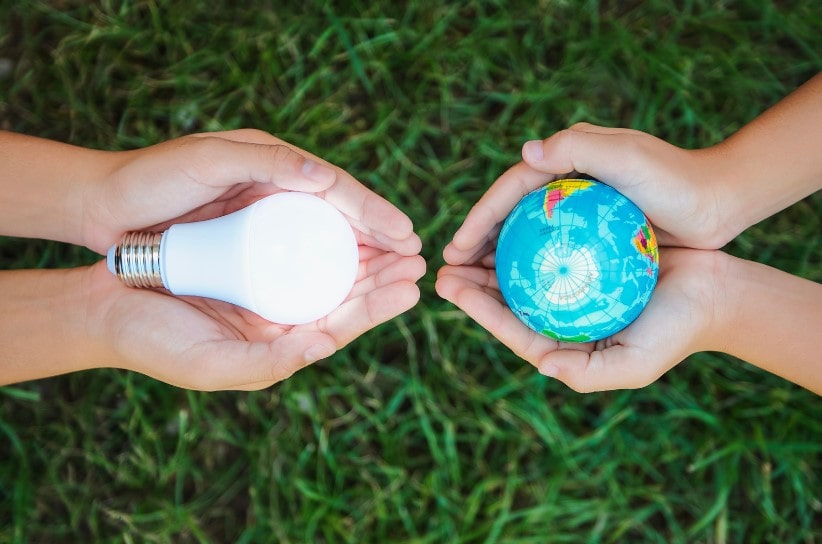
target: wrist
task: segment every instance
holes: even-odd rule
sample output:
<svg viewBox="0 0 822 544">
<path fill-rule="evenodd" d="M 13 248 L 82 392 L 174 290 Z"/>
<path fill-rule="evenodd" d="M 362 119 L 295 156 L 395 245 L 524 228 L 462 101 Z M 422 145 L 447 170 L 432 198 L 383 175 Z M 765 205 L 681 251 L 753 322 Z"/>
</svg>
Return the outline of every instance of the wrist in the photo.
<svg viewBox="0 0 822 544">
<path fill-rule="evenodd" d="M 730 341 L 733 337 L 737 323 L 738 297 L 742 295 L 733 279 L 736 273 L 738 264 L 737 259 L 721 251 L 711 251 L 705 253 L 710 260 L 706 262 L 702 275 L 706 283 L 702 297 L 711 302 L 706 305 L 705 324 L 701 345 L 699 351 L 710 351 L 730 353 L 731 346 Z"/>
<path fill-rule="evenodd" d="M 93 329 L 90 322 L 89 307 L 90 294 L 94 289 L 89 277 L 90 267 L 60 270 L 25 270 L 0 273 L 0 313 L 15 316 L 0 328 L 0 359 L 3 363 L 0 381 L 8 383 L 35 379 L 104 366 L 106 362 L 105 343 L 101 342 L 102 336 L 89 334 Z"/>
<path fill-rule="evenodd" d="M 109 163 L 110 152 L 87 149 L 59 142 L 13 133 L 0 133 L 0 161 L 3 165 L 3 170 L 0 174 L 0 187 L 6 196 L 0 202 L 0 233 L 14 236 L 48 239 L 82 245 L 85 238 L 85 214 L 88 196 L 105 176 Z"/>
<path fill-rule="evenodd" d="M 106 202 L 110 199 L 109 195 L 112 185 L 111 180 L 122 162 L 121 157 L 124 152 L 100 151 L 94 159 L 94 164 L 87 177 L 77 184 L 77 194 L 76 198 L 79 203 L 74 209 L 78 212 L 75 221 L 79 226 L 77 243 L 101 254 L 105 252 L 109 245 L 101 245 L 100 239 L 106 237 L 113 219 L 109 216 Z"/>
<path fill-rule="evenodd" d="M 95 265 L 64 270 L 47 272 L 62 273 L 61 282 L 55 282 L 56 291 L 52 294 L 55 300 L 54 306 L 62 310 L 55 315 L 56 327 L 60 329 L 67 361 L 71 362 L 72 370 L 81 370 L 113 366 L 115 359 L 110 340 L 111 337 L 105 326 L 105 317 L 111 288 L 116 286 L 116 279 L 105 270 L 104 261 L 100 261 Z"/>
<path fill-rule="evenodd" d="M 116 299 L 115 290 L 122 287 L 118 280 L 107 270 L 105 259 L 91 266 L 75 269 L 78 276 L 74 279 L 75 299 L 77 306 L 77 319 L 75 333 L 84 338 L 85 342 L 78 352 L 77 357 L 87 362 L 90 368 L 94 368 L 118 366 L 116 354 L 112 341 L 114 335 L 109 326 L 112 301 Z"/>
<path fill-rule="evenodd" d="M 697 166 L 693 174 L 693 184 L 700 188 L 700 197 L 704 210 L 703 217 L 707 225 L 705 247 L 715 249 L 723 247 L 747 227 L 747 210 L 740 206 L 739 189 L 740 172 L 737 159 L 723 143 L 706 148 L 692 151 Z"/>
</svg>

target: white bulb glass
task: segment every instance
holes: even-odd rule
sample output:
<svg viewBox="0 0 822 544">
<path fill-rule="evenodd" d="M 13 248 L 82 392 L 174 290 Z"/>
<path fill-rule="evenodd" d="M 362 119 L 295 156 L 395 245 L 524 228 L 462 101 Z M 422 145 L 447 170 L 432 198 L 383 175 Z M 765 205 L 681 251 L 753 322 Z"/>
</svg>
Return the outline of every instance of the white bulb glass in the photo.
<svg viewBox="0 0 822 544">
<path fill-rule="evenodd" d="M 266 197 L 243 209 L 225 216 L 201 222 L 174 225 L 162 234 L 158 252 L 159 270 L 163 285 L 174 295 L 193 295 L 222 300 L 245 308 L 272 322 L 293 325 L 311 322 L 328 314 L 340 305 L 350 292 L 357 274 L 359 259 L 357 242 L 352 228 L 341 212 L 321 198 L 301 192 L 284 192 Z M 107 262 L 109 270 L 118 275 L 118 253 L 122 246 L 114 246 L 108 251 Z"/>
</svg>

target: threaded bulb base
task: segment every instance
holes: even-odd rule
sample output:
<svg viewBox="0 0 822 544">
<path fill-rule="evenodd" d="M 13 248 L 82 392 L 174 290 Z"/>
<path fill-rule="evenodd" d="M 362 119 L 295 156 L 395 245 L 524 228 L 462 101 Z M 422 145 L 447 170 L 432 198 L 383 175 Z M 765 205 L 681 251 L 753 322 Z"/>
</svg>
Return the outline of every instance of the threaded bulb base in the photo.
<svg viewBox="0 0 822 544">
<path fill-rule="evenodd" d="M 161 244 L 163 236 L 163 232 L 131 232 L 124 235 L 121 241 L 113 250 L 113 272 L 124 284 L 130 287 L 147 288 L 164 288 L 160 264 Z"/>
</svg>

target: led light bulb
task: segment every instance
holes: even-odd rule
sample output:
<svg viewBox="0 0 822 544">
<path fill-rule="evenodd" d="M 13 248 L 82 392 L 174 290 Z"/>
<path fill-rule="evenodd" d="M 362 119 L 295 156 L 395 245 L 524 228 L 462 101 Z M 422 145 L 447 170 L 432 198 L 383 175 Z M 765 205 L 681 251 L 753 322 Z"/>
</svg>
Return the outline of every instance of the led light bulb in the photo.
<svg viewBox="0 0 822 544">
<path fill-rule="evenodd" d="M 109 249 L 107 257 L 108 269 L 130 287 L 164 287 L 176 295 L 193 295 L 222 300 L 245 308 L 272 322 L 291 325 L 311 322 L 328 314 L 343 302 L 354 284 L 359 262 L 358 247 L 352 228 L 341 212 L 321 198 L 306 193 L 284 192 L 266 197 L 243 209 L 225 216 L 201 222 L 174 225 L 164 232 L 138 232 L 126 234 L 121 242 Z"/>
</svg>

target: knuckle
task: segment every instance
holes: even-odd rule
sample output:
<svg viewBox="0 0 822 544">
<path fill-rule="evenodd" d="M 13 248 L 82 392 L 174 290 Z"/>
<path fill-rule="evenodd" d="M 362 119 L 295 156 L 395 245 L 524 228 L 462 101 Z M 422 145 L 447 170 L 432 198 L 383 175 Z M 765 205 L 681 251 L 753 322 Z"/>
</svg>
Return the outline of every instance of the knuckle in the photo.
<svg viewBox="0 0 822 544">
<path fill-rule="evenodd" d="M 286 380 L 295 374 L 300 367 L 298 361 L 286 359 L 282 357 L 275 357 L 267 369 L 267 374 L 263 381 L 274 383 L 277 383 Z"/>
<path fill-rule="evenodd" d="M 568 130 L 573 131 L 583 131 L 588 130 L 596 126 L 591 123 L 583 121 L 575 123 L 569 127 L 568 126 Z"/>
<path fill-rule="evenodd" d="M 275 160 L 281 161 L 286 160 L 293 158 L 293 154 L 291 150 L 286 146 L 281 144 L 275 144 L 270 146 L 262 145 L 259 147 L 266 150 L 273 156 Z"/>
<path fill-rule="evenodd" d="M 555 138 L 561 141 L 565 142 L 572 141 L 578 135 L 578 131 L 573 129 L 575 128 L 572 127 L 563 129 L 556 133 Z"/>
<path fill-rule="evenodd" d="M 571 128 L 567 128 L 556 133 L 552 139 L 555 141 L 558 149 L 563 150 L 572 155 L 574 148 L 578 145 L 579 139 L 584 133 L 574 130 Z"/>
<path fill-rule="evenodd" d="M 280 361 L 272 364 L 270 371 L 270 382 L 277 383 L 286 380 L 295 374 L 297 369 L 292 365 L 286 364 Z"/>
<path fill-rule="evenodd" d="M 303 161 L 303 157 L 289 147 L 283 144 L 275 144 L 273 145 L 261 145 L 269 155 L 275 163 L 281 164 L 287 164 L 296 167 Z"/>
</svg>

